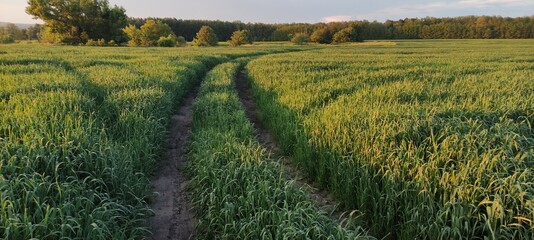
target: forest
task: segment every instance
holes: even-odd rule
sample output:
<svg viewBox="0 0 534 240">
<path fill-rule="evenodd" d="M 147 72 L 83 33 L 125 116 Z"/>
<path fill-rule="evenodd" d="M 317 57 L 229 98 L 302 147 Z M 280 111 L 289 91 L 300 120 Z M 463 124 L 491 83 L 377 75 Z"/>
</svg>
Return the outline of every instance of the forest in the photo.
<svg viewBox="0 0 534 240">
<path fill-rule="evenodd" d="M 359 40 L 384 40 L 407 39 L 519 39 L 534 38 L 534 16 L 513 18 L 496 16 L 464 16 L 451 18 L 436 18 L 432 17 L 420 18 L 408 18 L 397 20 L 388 20 L 384 22 L 371 21 L 360 21 L 317 23 L 295 23 L 277 24 L 232 22 L 216 20 L 187 20 L 172 18 L 128 18 L 128 23 L 139 27 L 149 20 L 159 20 L 169 26 L 176 36 L 182 36 L 188 41 L 192 41 L 196 34 L 202 26 L 208 26 L 212 28 L 220 41 L 226 41 L 230 39 L 233 32 L 240 30 L 248 30 L 252 41 L 289 41 L 296 33 L 305 33 L 310 35 L 319 30 L 326 30 L 326 43 L 330 42 L 335 33 L 352 26 L 356 31 Z M 45 25 L 33 26 L 28 29 L 22 29 L 13 24 L 9 24 L 0 28 L 0 43 L 10 43 L 19 40 L 42 40 L 49 39 L 50 32 Z M 122 32 L 118 31 L 114 33 L 120 36 L 108 37 L 107 41 L 113 40 L 119 43 L 124 43 L 128 41 Z M 123 23 L 122 27 L 126 27 L 127 23 Z"/>
<path fill-rule="evenodd" d="M 504 39 L 534 38 L 534 16 L 513 18 L 496 16 L 465 16 L 450 18 L 436 18 L 432 17 L 422 18 L 408 18 L 397 20 L 388 20 L 384 22 L 371 21 L 360 21 L 317 23 L 298 23 L 276 24 L 252 23 L 199 20 L 185 20 L 170 18 L 159 19 L 170 26 L 176 35 L 183 36 L 190 42 L 202 25 L 207 25 L 214 29 L 221 40 L 228 40 L 234 31 L 242 29 L 248 29 L 254 41 L 288 41 L 294 33 L 305 33 L 312 34 L 315 30 L 326 28 L 332 37 L 336 32 L 349 26 L 354 26 L 357 30 L 361 39 L 368 40 L 391 39 Z M 140 26 L 148 19 L 130 18 L 128 22 Z"/>
</svg>

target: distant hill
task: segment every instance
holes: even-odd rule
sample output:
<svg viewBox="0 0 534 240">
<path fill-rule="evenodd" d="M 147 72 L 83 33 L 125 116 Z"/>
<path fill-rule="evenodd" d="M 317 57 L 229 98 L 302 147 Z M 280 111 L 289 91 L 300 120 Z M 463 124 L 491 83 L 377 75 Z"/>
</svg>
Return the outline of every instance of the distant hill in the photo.
<svg viewBox="0 0 534 240">
<path fill-rule="evenodd" d="M 31 24 L 17 23 L 13 23 L 21 29 L 25 29 L 31 26 L 35 25 L 36 24 Z M 0 22 L 0 27 L 3 27 L 7 25 L 9 23 L 7 22 Z"/>
</svg>

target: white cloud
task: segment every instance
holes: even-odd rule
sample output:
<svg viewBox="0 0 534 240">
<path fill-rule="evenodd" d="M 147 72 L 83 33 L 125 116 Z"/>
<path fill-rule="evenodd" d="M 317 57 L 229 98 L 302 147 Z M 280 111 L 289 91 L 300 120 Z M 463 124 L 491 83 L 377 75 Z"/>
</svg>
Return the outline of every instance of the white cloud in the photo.
<svg viewBox="0 0 534 240">
<path fill-rule="evenodd" d="M 492 6 L 526 6 L 531 5 L 534 3 L 532 1 L 526 0 L 462 0 L 457 2 L 458 6 L 471 7 L 477 7 L 482 8 Z"/>
<path fill-rule="evenodd" d="M 325 23 L 334 22 L 340 22 L 353 20 L 351 16 L 327 16 L 329 17 L 324 17 L 322 20 L 322 22 L 327 22 Z"/>
<path fill-rule="evenodd" d="M 507 7 L 521 7 L 534 6 L 534 0 L 457 0 L 448 2 L 444 1 L 433 2 L 425 4 L 407 5 L 396 7 L 384 8 L 367 14 L 356 16 L 357 19 L 379 20 L 392 19 L 398 19 L 408 17 L 434 16 L 449 10 L 462 10 L 485 9 L 492 7 L 504 8 Z"/>
<path fill-rule="evenodd" d="M 438 12 L 447 9 L 449 9 L 451 5 L 449 3 L 441 2 L 432 3 L 417 5 L 406 6 L 392 7 L 381 9 L 371 13 L 357 16 L 357 19 L 366 20 L 377 20 L 394 19 L 398 19 L 408 17 L 413 17 L 423 15 L 429 16 L 434 15 Z"/>
</svg>

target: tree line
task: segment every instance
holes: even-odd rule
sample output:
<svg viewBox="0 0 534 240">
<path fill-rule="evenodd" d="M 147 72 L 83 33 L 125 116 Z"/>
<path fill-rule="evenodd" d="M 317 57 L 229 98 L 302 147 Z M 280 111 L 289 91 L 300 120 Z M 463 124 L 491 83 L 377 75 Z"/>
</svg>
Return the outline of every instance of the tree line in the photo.
<svg viewBox="0 0 534 240">
<path fill-rule="evenodd" d="M 230 41 L 233 37 L 236 42 L 249 43 L 253 41 L 291 41 L 298 44 L 310 41 L 321 43 L 337 43 L 384 39 L 459 39 L 534 38 L 534 16 L 513 18 L 496 16 L 471 16 L 448 18 L 407 18 L 395 21 L 389 20 L 384 22 L 354 21 L 345 22 L 272 24 L 201 20 L 184 20 L 172 18 L 128 18 L 125 8 L 118 6 L 110 6 L 108 0 L 29 0 L 26 12 L 44 21 L 45 25 L 22 29 L 12 24 L 0 28 L 0 42 L 8 43 L 20 40 L 39 38 L 43 42 L 71 44 L 106 45 L 128 44 L 134 46 L 159 46 L 182 45 L 186 41 L 194 41 L 202 28 L 209 27 L 209 33 L 203 32 L 213 37 L 209 41 Z M 206 42 L 195 41 L 197 45 L 206 45 Z"/>
<path fill-rule="evenodd" d="M 296 33 L 304 33 L 310 35 L 319 30 L 325 32 L 327 39 L 333 39 L 335 34 L 342 30 L 352 27 L 358 35 L 357 39 L 371 40 L 388 39 L 392 40 L 397 39 L 505 39 L 534 38 L 534 16 L 513 18 L 496 16 L 465 16 L 450 18 L 435 18 L 431 17 L 421 18 L 407 18 L 394 21 L 390 20 L 383 22 L 357 21 L 322 23 L 305 23 L 275 24 L 252 23 L 199 20 L 185 20 L 170 18 L 164 18 L 158 19 L 170 26 L 174 33 L 185 37 L 189 42 L 193 39 L 197 31 L 203 26 L 210 26 L 221 40 L 225 41 L 229 39 L 234 31 L 241 30 L 248 30 L 253 41 L 289 41 Z M 130 18 L 129 23 L 140 26 L 148 19 Z"/>
<path fill-rule="evenodd" d="M 24 40 L 38 40 L 40 31 L 41 31 L 41 26 L 38 24 L 33 25 L 26 28 L 21 28 L 16 25 L 12 23 L 8 23 L 4 26 L 0 26 L 0 43 L 13 43 L 17 41 Z"/>
</svg>

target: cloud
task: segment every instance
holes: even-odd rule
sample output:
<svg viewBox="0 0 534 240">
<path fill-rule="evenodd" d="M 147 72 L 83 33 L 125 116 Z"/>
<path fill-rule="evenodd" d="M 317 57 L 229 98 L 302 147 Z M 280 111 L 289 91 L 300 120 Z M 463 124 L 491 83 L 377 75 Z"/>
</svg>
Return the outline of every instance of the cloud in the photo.
<svg viewBox="0 0 534 240">
<path fill-rule="evenodd" d="M 515 7 L 521 7 L 534 6 L 534 1 L 530 0 L 457 0 L 448 2 L 444 1 L 432 2 L 424 4 L 407 5 L 396 7 L 391 7 L 377 10 L 368 14 L 356 16 L 356 19 L 369 19 L 380 20 L 410 17 L 415 17 L 439 15 L 445 11 L 469 10 L 478 9 L 496 8 Z"/>
<path fill-rule="evenodd" d="M 457 2 L 458 7 L 459 6 L 468 7 L 476 7 L 483 8 L 493 6 L 524 6 L 533 5 L 532 1 L 526 0 L 462 0 Z"/>
<path fill-rule="evenodd" d="M 334 22 L 341 22 L 353 20 L 351 16 L 329 16 L 327 17 L 322 18 L 322 22 L 327 22 L 325 23 Z"/>
<path fill-rule="evenodd" d="M 406 6 L 391 7 L 380 9 L 371 13 L 357 16 L 357 19 L 364 20 L 376 20 L 395 19 L 399 19 L 407 17 L 413 17 L 423 15 L 429 16 L 434 15 L 439 12 L 450 8 L 451 4 L 444 2 L 436 2 L 432 3 Z"/>
</svg>

